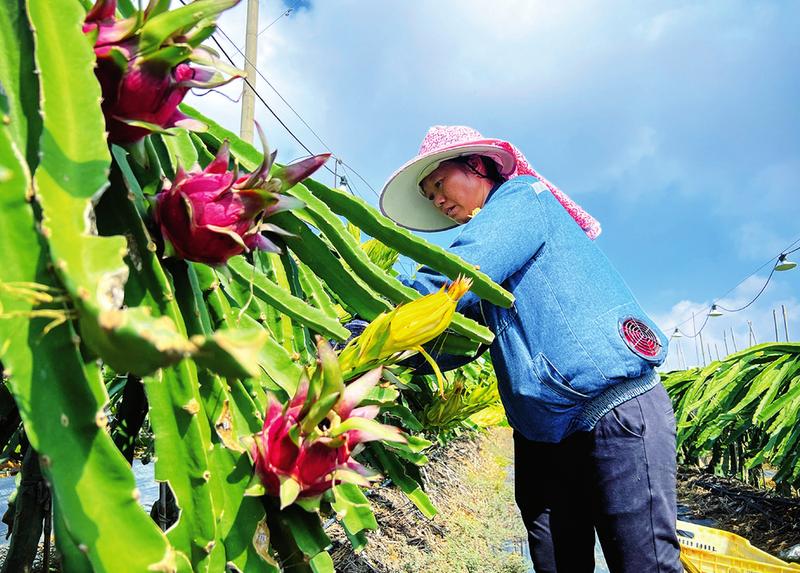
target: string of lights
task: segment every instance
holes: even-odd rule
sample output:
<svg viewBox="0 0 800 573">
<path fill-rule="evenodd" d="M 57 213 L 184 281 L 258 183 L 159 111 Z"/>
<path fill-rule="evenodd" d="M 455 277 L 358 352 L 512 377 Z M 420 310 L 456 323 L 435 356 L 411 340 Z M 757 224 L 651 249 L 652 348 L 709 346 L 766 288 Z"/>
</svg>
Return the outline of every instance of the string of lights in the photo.
<svg viewBox="0 0 800 573">
<path fill-rule="evenodd" d="M 696 315 L 676 324 L 671 330 L 670 338 L 683 337 L 694 338 L 700 335 L 707 325 L 710 317 L 720 316 L 723 311 L 730 313 L 740 312 L 751 306 L 765 291 L 776 271 L 787 271 L 795 267 L 796 263 L 788 260 L 788 255 L 800 250 L 800 247 L 792 248 L 800 242 L 800 236 L 777 254 L 772 257 L 721 296 L 714 300 L 709 308 L 702 325 L 691 334 L 681 331 L 680 326 L 694 320 Z M 764 284 L 758 292 L 749 302 L 738 308 L 727 308 L 717 302 L 732 292 L 748 279 L 755 275 L 765 267 L 773 262 L 772 268 Z"/>
</svg>

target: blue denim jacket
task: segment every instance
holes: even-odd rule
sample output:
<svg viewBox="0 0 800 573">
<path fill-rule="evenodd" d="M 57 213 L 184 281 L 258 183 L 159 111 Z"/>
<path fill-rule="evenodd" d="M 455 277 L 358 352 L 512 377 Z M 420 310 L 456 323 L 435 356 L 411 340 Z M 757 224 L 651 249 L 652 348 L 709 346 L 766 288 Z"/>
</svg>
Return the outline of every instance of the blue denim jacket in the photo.
<svg viewBox="0 0 800 573">
<path fill-rule="evenodd" d="M 559 442 L 573 432 L 591 430 L 599 418 L 614 407 L 654 387 L 659 379 L 654 368 L 666 359 L 668 339 L 645 314 L 623 280 L 599 248 L 586 235 L 548 189 L 533 176 L 519 176 L 504 183 L 490 194 L 482 209 L 463 228 L 449 250 L 473 264 L 514 295 L 515 305 L 507 309 L 483 302 L 470 292 L 459 303 L 458 310 L 490 327 L 496 337 L 490 348 L 501 397 L 511 426 L 531 441 Z M 403 281 L 424 294 L 437 290 L 448 279 L 424 266 L 413 279 Z M 649 339 L 636 344 L 642 332 L 649 335 Z"/>
</svg>

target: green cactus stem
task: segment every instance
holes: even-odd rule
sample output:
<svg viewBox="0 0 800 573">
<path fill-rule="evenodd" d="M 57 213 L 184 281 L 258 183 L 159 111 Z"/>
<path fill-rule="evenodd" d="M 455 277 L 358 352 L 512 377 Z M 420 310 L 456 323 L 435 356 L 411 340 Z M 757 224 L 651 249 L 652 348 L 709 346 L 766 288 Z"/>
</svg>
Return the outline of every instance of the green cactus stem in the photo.
<svg viewBox="0 0 800 573">
<path fill-rule="evenodd" d="M 78 345 L 79 339 L 70 322 L 62 322 L 45 332 L 50 320 L 36 315 L 41 306 L 35 298 L 22 296 L 7 288 L 0 288 L 0 356 L 31 445 L 40 455 L 41 466 L 50 483 L 58 508 L 57 531 L 70 533 L 58 537 L 57 542 L 64 553 L 76 557 L 70 562 L 85 565 L 89 562 L 95 571 L 143 571 L 158 563 L 176 567 L 174 549 L 138 504 L 138 492 L 129 466 L 106 432 L 104 407 L 108 398 L 95 362 L 84 362 Z M 12 174 L 0 184 L 0 252 L 24 254 L 5 259 L 0 271 L 0 285 L 25 283 L 39 285 L 44 292 L 61 289 L 48 270 L 50 258 L 42 238 L 37 232 L 33 209 L 27 199 L 30 195 L 30 177 L 22 155 L 11 142 L 9 130 L 0 125 L 0 162 Z M 99 536 L 100 531 L 113 531 L 117 535 Z M 51 306 L 54 312 L 66 312 L 59 305 Z M 128 552 L 130 542 L 138 548 L 136 552 Z"/>
</svg>

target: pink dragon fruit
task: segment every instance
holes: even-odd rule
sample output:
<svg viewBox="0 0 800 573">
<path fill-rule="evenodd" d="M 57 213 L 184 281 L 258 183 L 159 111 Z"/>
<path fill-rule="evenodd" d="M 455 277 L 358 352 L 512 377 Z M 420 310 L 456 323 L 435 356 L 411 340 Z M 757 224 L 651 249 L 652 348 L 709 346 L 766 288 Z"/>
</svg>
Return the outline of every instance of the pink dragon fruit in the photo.
<svg viewBox="0 0 800 573">
<path fill-rule="evenodd" d="M 156 196 L 155 217 L 165 241 L 165 255 L 213 265 L 223 265 L 230 257 L 255 249 L 276 252 L 281 250 L 260 232 L 284 233 L 279 227 L 264 221 L 274 214 L 289 209 L 303 207 L 299 199 L 279 193 L 307 177 L 325 163 L 330 154 L 317 155 L 288 166 L 275 169 L 275 176 L 270 178 L 269 173 L 275 154 L 269 154 L 263 134 L 259 128 L 259 133 L 265 150 L 263 162 L 254 173 L 240 177 L 229 169 L 229 147 L 227 141 L 222 144 L 215 158 L 205 169 L 186 172 L 179 166 L 174 181 L 165 183 L 164 189 Z"/>
<path fill-rule="evenodd" d="M 215 29 L 209 18 L 236 4 L 240 0 L 201 0 L 171 12 L 173 31 L 164 28 L 167 2 L 151 2 L 145 11 L 124 19 L 116 19 L 117 0 L 98 0 L 87 14 L 83 27 L 83 32 L 93 39 L 97 65 L 95 72 L 101 86 L 103 100 L 101 106 L 105 116 L 109 142 L 121 144 L 136 142 L 149 133 L 166 131 L 175 126 L 201 130 L 202 124 L 181 113 L 177 108 L 191 87 L 213 88 L 242 76 L 242 72 L 219 62 L 215 53 L 199 44 Z M 223 71 L 231 76 L 225 79 Z"/>
<path fill-rule="evenodd" d="M 376 475 L 352 458 L 359 444 L 375 440 L 395 442 L 407 442 L 398 428 L 375 422 L 380 406 L 356 407 L 381 378 L 382 368 L 378 367 L 345 386 L 341 381 L 341 372 L 338 367 L 336 355 L 324 341 L 318 341 L 321 363 L 310 380 L 306 376 L 301 382 L 294 397 L 284 406 L 271 394 L 262 430 L 255 438 L 251 451 L 255 464 L 255 468 L 268 494 L 280 497 L 281 509 L 297 500 L 317 497 L 338 483 L 346 482 L 367 485 Z"/>
</svg>

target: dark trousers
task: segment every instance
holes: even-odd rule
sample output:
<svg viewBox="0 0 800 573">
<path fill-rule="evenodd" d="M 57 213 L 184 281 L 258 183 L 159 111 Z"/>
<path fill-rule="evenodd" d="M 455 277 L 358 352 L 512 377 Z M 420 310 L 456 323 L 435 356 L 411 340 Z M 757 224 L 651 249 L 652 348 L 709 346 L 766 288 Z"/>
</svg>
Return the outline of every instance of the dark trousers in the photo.
<svg viewBox="0 0 800 573">
<path fill-rule="evenodd" d="M 590 573 L 594 571 L 595 530 L 611 573 L 682 573 L 676 530 L 676 460 L 675 419 L 671 403 L 662 385 L 658 384 L 655 388 L 615 408 L 600 419 L 593 431 L 573 434 L 558 444 L 528 441 L 515 431 L 515 496 L 528 532 L 532 558 L 537 573 Z"/>
</svg>

